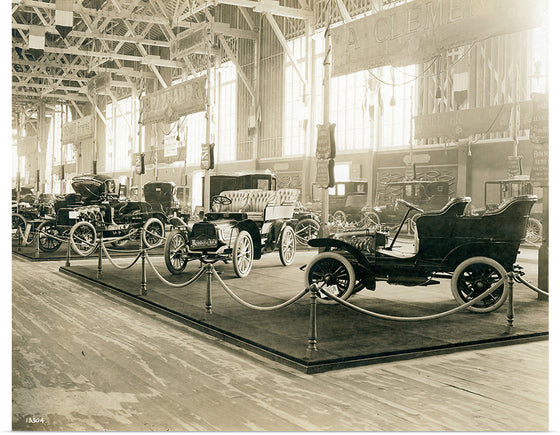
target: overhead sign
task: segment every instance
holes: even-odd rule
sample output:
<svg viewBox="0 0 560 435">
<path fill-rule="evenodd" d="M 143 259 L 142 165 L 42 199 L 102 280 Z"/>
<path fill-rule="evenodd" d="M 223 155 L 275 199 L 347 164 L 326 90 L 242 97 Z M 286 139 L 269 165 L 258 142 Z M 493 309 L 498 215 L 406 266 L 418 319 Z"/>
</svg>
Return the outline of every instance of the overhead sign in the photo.
<svg viewBox="0 0 560 435">
<path fill-rule="evenodd" d="M 317 124 L 318 131 L 317 136 L 316 159 L 332 159 L 336 157 L 336 149 L 334 135 L 335 124 Z"/>
<path fill-rule="evenodd" d="M 334 175 L 334 160 L 332 159 L 324 160 L 326 159 L 317 160 L 317 165 L 316 182 L 323 188 L 327 188 L 334 187 L 335 182 Z"/>
<path fill-rule="evenodd" d="M 502 105 L 479 108 L 436 113 L 414 117 L 414 139 L 423 139 L 437 137 L 446 137 L 451 140 L 463 139 L 475 134 L 479 134 L 510 131 L 511 112 L 513 108 L 513 103 L 510 103 Z M 519 103 L 520 113 L 519 119 L 520 123 L 520 129 L 527 129 L 531 126 L 532 112 L 532 101 L 528 101 Z"/>
<path fill-rule="evenodd" d="M 403 66 L 419 63 L 440 54 L 443 47 L 454 47 L 495 36 L 512 33 L 541 25 L 544 21 L 544 0 L 415 0 L 348 23 L 332 29 L 333 66 L 332 75 L 336 76 L 386 65 Z"/>
<path fill-rule="evenodd" d="M 92 138 L 94 131 L 94 120 L 92 115 L 88 115 L 73 121 L 66 123 L 62 124 L 62 131 L 61 135 L 63 144 L 76 143 L 86 139 Z"/>
<path fill-rule="evenodd" d="M 206 77 L 198 77 L 143 96 L 141 100 L 142 122 L 144 124 L 162 121 L 172 122 L 186 115 L 206 110 Z"/>
<path fill-rule="evenodd" d="M 201 169 L 209 170 L 214 168 L 214 144 L 212 143 L 210 144 L 202 144 L 201 155 Z"/>
</svg>

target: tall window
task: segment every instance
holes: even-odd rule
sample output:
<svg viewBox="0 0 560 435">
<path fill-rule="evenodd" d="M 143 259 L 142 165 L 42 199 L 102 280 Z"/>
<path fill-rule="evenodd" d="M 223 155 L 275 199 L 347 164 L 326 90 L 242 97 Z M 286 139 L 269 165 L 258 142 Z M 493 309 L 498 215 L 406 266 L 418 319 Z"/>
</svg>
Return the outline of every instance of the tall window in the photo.
<svg viewBox="0 0 560 435">
<path fill-rule="evenodd" d="M 232 161 L 236 159 L 237 129 L 236 109 L 237 101 L 237 85 L 236 87 L 237 78 L 235 66 L 230 62 L 226 62 L 218 71 L 216 75 L 216 82 L 218 86 L 217 93 L 217 101 L 214 107 L 216 111 L 216 153 L 215 157 L 218 162 Z"/>
<path fill-rule="evenodd" d="M 330 102 L 329 121 L 336 124 L 335 131 L 335 139 L 337 151 L 349 151 L 369 149 L 374 146 L 372 131 L 370 106 L 372 103 L 369 96 L 368 87 L 369 74 L 365 70 L 351 74 L 331 78 L 330 87 Z M 315 95 L 317 103 L 315 107 L 315 118 L 318 123 L 323 123 L 323 109 L 324 91 L 323 87 L 324 67 L 324 39 L 322 34 L 317 34 L 315 65 Z"/>
<path fill-rule="evenodd" d="M 284 86 L 283 147 L 283 155 L 285 156 L 305 154 L 305 141 L 307 124 L 308 114 L 304 100 L 304 94 L 305 90 L 304 85 L 296 69 L 289 56 L 285 53 Z M 300 71 L 305 74 L 306 66 L 307 46 L 305 37 L 301 37 L 288 42 L 288 45 Z"/>
<path fill-rule="evenodd" d="M 206 128 L 206 121 L 205 112 L 198 112 L 187 116 L 181 127 L 181 137 L 186 138 L 186 144 L 187 164 L 192 165 L 200 165 L 201 155 L 201 145 L 205 142 Z"/>
<path fill-rule="evenodd" d="M 105 171 L 112 172 L 125 171 L 130 169 L 131 161 L 131 152 L 134 134 L 135 130 L 132 125 L 132 117 L 133 105 L 132 96 L 118 101 L 116 105 L 112 103 L 106 105 L 106 118 L 107 122 L 106 135 L 106 164 Z"/>
</svg>

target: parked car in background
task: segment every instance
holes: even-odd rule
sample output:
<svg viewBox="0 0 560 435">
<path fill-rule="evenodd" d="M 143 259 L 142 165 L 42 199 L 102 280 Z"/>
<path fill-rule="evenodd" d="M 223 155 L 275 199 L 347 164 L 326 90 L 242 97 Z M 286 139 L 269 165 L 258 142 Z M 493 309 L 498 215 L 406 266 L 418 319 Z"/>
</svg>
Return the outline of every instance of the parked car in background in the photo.
<svg viewBox="0 0 560 435">
<path fill-rule="evenodd" d="M 75 193 L 69 194 L 55 201 L 55 217 L 44 221 L 38 228 L 39 236 L 39 246 L 42 251 L 51 252 L 58 250 L 64 239 L 68 239 L 73 251 L 82 256 L 90 255 L 95 249 L 98 238 L 102 236 L 106 241 L 112 241 L 116 244 L 122 244 L 130 238 L 138 240 L 141 236 L 139 231 L 142 227 L 142 240 L 145 246 L 149 248 L 163 243 L 165 232 L 165 225 L 169 220 L 162 210 L 153 210 L 150 204 L 141 201 L 119 200 L 120 185 L 119 180 L 103 175 L 97 174 L 73 177 L 72 184 Z"/>
</svg>

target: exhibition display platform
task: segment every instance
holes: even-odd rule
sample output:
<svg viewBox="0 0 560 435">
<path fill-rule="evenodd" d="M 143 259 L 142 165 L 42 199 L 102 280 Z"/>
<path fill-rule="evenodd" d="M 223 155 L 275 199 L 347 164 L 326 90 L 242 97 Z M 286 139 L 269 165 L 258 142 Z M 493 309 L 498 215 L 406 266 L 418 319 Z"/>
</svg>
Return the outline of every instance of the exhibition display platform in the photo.
<svg viewBox="0 0 560 435">
<path fill-rule="evenodd" d="M 62 272 L 99 285 L 101 289 L 118 294 L 145 307 L 167 315 L 194 328 L 307 373 L 315 373 L 342 368 L 522 342 L 548 338 L 548 302 L 537 299 L 537 294 L 522 284 L 514 283 L 514 327 L 507 326 L 506 304 L 494 312 L 483 314 L 462 311 L 436 320 L 416 321 L 388 321 L 362 314 L 337 304 L 318 303 L 316 307 L 316 351 L 309 347 L 311 300 L 309 293 L 293 304 L 277 311 L 261 311 L 241 304 L 224 291 L 216 279 L 211 277 L 211 312 L 207 312 L 207 277 L 205 273 L 194 283 L 182 288 L 171 287 L 160 281 L 146 261 L 146 287 L 142 290 L 142 266 L 140 261 L 125 271 L 117 269 L 104 257 L 100 272 L 97 257 L 60 267 Z M 268 254 L 254 263 L 249 277 L 242 279 L 236 277 L 231 264 L 216 263 L 215 270 L 233 293 L 248 304 L 259 307 L 268 307 L 280 304 L 292 298 L 305 289 L 303 267 L 317 254 L 312 251 L 297 253 L 293 265 L 282 267 L 277 254 Z M 426 287 L 393 286 L 379 281 L 375 291 L 363 290 L 348 301 L 369 311 L 400 317 L 420 317 L 447 311 L 457 306 L 450 289 L 450 281 L 443 279 L 439 284 Z M 175 283 L 186 282 L 200 271 L 198 261 L 189 262 L 183 274 L 171 275 L 166 269 L 163 256 L 150 252 L 150 260 L 165 279 Z M 517 261 L 525 268 L 525 280 L 537 282 L 537 249 L 523 249 Z M 116 263 L 125 266 L 131 261 L 120 257 Z"/>
</svg>

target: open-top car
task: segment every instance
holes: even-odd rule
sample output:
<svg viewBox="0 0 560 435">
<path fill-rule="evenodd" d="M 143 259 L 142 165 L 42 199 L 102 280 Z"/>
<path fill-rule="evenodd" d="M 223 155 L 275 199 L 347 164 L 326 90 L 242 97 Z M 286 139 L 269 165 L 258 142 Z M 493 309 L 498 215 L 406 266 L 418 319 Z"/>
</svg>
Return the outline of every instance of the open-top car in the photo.
<svg viewBox="0 0 560 435">
<path fill-rule="evenodd" d="M 152 206 L 146 202 L 136 201 L 119 201 L 119 181 L 108 176 L 96 174 L 73 177 L 72 186 L 76 193 L 67 195 L 55 202 L 56 218 L 44 221 L 38 228 L 40 249 L 46 252 L 56 251 L 67 236 L 73 250 L 80 255 L 85 256 L 89 255 L 95 250 L 96 242 L 100 236 L 117 244 L 127 240 L 126 236 L 133 238 L 140 238 L 139 230 L 143 227 L 142 240 L 146 247 L 153 247 L 161 244 L 165 235 L 165 225 L 168 221 L 166 215 L 160 210 L 152 210 Z"/>
<path fill-rule="evenodd" d="M 444 278 L 451 279 L 452 294 L 458 303 L 462 304 L 470 301 L 490 289 L 492 285 L 505 278 L 507 273 L 513 271 L 520 244 L 525 236 L 527 221 L 532 207 L 538 197 L 526 195 L 512 198 L 500 204 L 496 209 L 477 216 L 464 215 L 465 208 L 470 202 L 470 198 L 454 198 L 438 211 L 427 212 L 401 199 L 397 200 L 408 208 L 394 237 L 389 243 L 388 232 L 372 229 L 342 232 L 329 237 L 311 240 L 308 245 L 320 248 L 321 252 L 306 266 L 306 284 L 317 283 L 321 288 L 320 292 L 328 292 L 344 299 L 364 288 L 375 291 L 377 281 L 382 280 L 392 284 L 410 286 L 425 286 L 438 283 L 437 279 Z M 409 251 L 398 249 L 394 244 L 411 210 L 420 213 L 416 221 L 417 239 Z M 490 312 L 501 306 L 507 298 L 505 282 L 468 309 L 477 312 Z M 324 293 L 321 300 L 330 300 Z"/>
<path fill-rule="evenodd" d="M 232 261 L 235 274 L 239 277 L 246 277 L 250 272 L 254 260 L 260 259 L 262 254 L 278 250 L 282 265 L 292 264 L 296 249 L 296 240 L 294 230 L 289 224 L 293 217 L 295 198 L 287 192 L 255 189 L 226 191 L 212 198 L 212 212 L 207 213 L 202 221 L 176 228 L 167 236 L 164 252 L 166 266 L 171 273 L 176 274 L 182 273 L 190 260 L 199 260 L 203 262 Z"/>
</svg>

